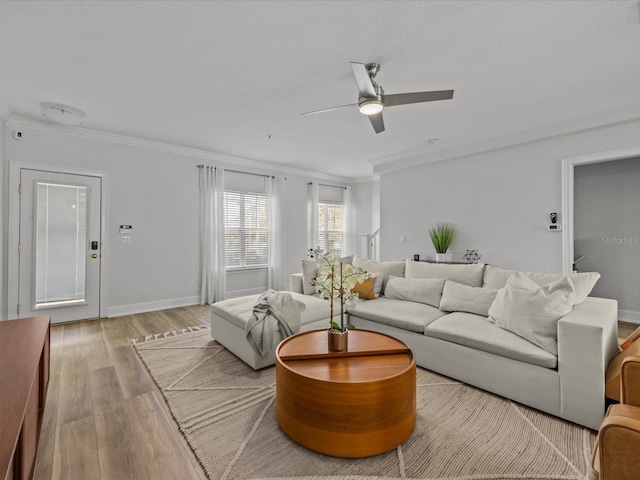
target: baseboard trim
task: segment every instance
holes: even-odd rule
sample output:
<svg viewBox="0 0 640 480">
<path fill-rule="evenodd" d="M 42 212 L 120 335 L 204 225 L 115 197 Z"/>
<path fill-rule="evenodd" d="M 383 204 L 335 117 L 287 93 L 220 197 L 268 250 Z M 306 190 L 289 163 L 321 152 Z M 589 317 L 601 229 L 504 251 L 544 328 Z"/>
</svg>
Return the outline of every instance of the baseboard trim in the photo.
<svg viewBox="0 0 640 480">
<path fill-rule="evenodd" d="M 149 312 L 194 305 L 200 304 L 200 296 L 193 296 L 191 297 L 186 297 L 149 302 L 134 304 L 115 306 L 107 308 L 107 317 L 110 318 L 115 317 Z"/>
<path fill-rule="evenodd" d="M 636 311 L 622 310 L 618 310 L 618 320 L 624 322 L 636 324 L 640 324 L 640 312 Z"/>
</svg>

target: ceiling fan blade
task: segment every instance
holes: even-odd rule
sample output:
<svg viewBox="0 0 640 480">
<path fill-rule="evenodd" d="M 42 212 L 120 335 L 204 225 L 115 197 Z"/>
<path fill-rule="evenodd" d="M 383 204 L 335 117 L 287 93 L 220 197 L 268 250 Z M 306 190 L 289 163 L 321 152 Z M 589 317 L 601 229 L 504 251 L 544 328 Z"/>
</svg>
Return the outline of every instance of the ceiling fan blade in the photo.
<svg viewBox="0 0 640 480">
<path fill-rule="evenodd" d="M 361 96 L 368 97 L 376 98 L 376 90 L 370 78 L 365 65 L 361 63 L 354 62 L 350 62 Z"/>
<path fill-rule="evenodd" d="M 419 92 L 399 94 L 384 95 L 384 106 L 386 107 L 409 104 L 443 100 L 447 100 L 453 98 L 454 90 L 445 90 L 441 91 Z"/>
<path fill-rule="evenodd" d="M 384 131 L 385 131 L 384 123 L 383 119 L 382 112 L 373 115 L 369 115 L 368 117 L 376 133 L 380 133 Z"/>
<path fill-rule="evenodd" d="M 319 110 L 302 113 L 299 115 L 309 115 L 321 113 L 328 112 L 345 108 L 356 107 L 358 106 L 358 103 L 352 103 L 354 104 L 349 104 L 333 107 L 328 108 Z"/>
</svg>

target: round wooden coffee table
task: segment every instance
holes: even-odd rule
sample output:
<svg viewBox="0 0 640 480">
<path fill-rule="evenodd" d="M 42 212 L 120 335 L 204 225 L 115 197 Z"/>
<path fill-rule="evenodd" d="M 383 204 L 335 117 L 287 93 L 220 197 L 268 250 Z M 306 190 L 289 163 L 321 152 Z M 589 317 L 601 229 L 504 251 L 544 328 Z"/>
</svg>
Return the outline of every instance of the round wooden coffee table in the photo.
<svg viewBox="0 0 640 480">
<path fill-rule="evenodd" d="M 281 342 L 276 350 L 276 417 L 281 429 L 294 441 L 316 452 L 339 457 L 364 457 L 379 454 L 395 448 L 406 440 L 414 430 L 416 418 L 416 365 L 410 348 L 395 338 L 372 331 L 356 329 L 349 331 L 348 351 L 339 353 L 327 352 L 327 330 L 316 330 L 292 336 Z"/>
</svg>

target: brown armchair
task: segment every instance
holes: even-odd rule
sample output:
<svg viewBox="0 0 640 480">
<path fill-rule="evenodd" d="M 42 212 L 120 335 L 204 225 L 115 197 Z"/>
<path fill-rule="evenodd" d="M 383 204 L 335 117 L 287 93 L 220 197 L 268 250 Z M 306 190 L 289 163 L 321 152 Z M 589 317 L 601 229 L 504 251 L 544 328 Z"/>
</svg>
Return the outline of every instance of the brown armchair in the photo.
<svg viewBox="0 0 640 480">
<path fill-rule="evenodd" d="M 591 478 L 602 480 L 640 480 L 640 356 L 629 356 L 622 362 L 620 370 L 620 404 L 610 406 L 602 423 L 599 431 L 592 459 L 591 470 Z"/>
</svg>

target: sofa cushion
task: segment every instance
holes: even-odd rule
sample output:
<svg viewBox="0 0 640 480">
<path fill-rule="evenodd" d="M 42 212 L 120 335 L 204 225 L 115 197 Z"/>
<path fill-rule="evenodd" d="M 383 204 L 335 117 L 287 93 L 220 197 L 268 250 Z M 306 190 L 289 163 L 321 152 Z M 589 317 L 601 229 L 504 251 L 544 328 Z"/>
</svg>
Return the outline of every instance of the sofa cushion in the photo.
<svg viewBox="0 0 640 480">
<path fill-rule="evenodd" d="M 441 279 L 426 279 L 416 278 L 410 279 L 402 277 L 389 276 L 385 293 L 385 297 L 400 300 L 406 300 L 433 306 L 439 308 L 445 281 Z"/>
<path fill-rule="evenodd" d="M 354 256 L 352 264 L 354 268 L 358 268 L 368 273 L 379 273 L 383 274 L 382 294 L 384 291 L 389 275 L 400 277 L 404 277 L 405 265 L 405 261 L 378 261 L 365 259 L 358 256 Z"/>
<path fill-rule="evenodd" d="M 244 330 L 246 324 L 253 312 L 253 307 L 256 303 L 260 294 L 227 299 L 211 305 L 211 311 L 216 314 Z M 310 295 L 306 295 L 295 292 L 287 292 L 292 295 L 293 299 L 304 304 L 305 308 L 301 312 L 301 325 L 324 319 L 327 319 L 327 326 L 329 326 L 330 308 L 329 301 Z"/>
<path fill-rule="evenodd" d="M 490 320 L 500 327 L 508 330 L 532 342 L 550 353 L 557 355 L 558 351 L 557 342 L 557 322 L 571 311 L 575 296 L 575 292 L 571 279 L 563 277 L 542 287 L 521 272 L 516 272 L 510 276 L 506 286 L 498 291 L 496 299 L 489 310 Z"/>
<path fill-rule="evenodd" d="M 494 301 L 498 291 L 490 288 L 474 287 L 467 286 L 450 280 L 446 280 L 443 291 L 439 310 L 453 312 L 457 311 L 477 314 L 487 317 L 489 309 Z"/>
<path fill-rule="evenodd" d="M 519 336 L 501 328 L 488 321 L 486 317 L 469 313 L 459 312 L 454 312 L 440 318 L 426 326 L 424 331 L 425 335 L 466 346 L 472 348 L 511 359 L 547 368 L 557 368 L 557 357 Z"/>
<path fill-rule="evenodd" d="M 451 280 L 466 285 L 476 287 L 481 287 L 483 278 L 484 264 L 455 265 L 447 264 L 437 264 L 415 261 L 409 259 L 406 261 L 405 274 L 405 278 L 425 278 Z"/>
<path fill-rule="evenodd" d="M 315 293 L 315 288 L 310 282 L 317 276 L 318 266 L 316 260 L 307 260 L 303 259 L 302 262 L 303 289 L 303 294 L 310 295 Z"/>
<path fill-rule="evenodd" d="M 575 289 L 575 296 L 574 305 L 582 303 L 591 292 L 601 275 L 596 272 L 581 272 L 568 275 L 567 277 L 571 279 Z M 488 288 L 499 289 L 505 287 L 508 280 L 515 271 L 489 265 L 486 265 L 484 272 L 483 286 Z M 544 286 L 566 276 L 565 275 L 534 272 L 521 272 L 540 286 Z"/>
<path fill-rule="evenodd" d="M 350 314 L 355 316 L 387 325 L 418 333 L 423 333 L 425 326 L 444 315 L 440 310 L 431 306 L 419 303 L 403 300 L 399 300 L 382 297 L 374 301 L 361 301 L 347 307 Z"/>
</svg>

